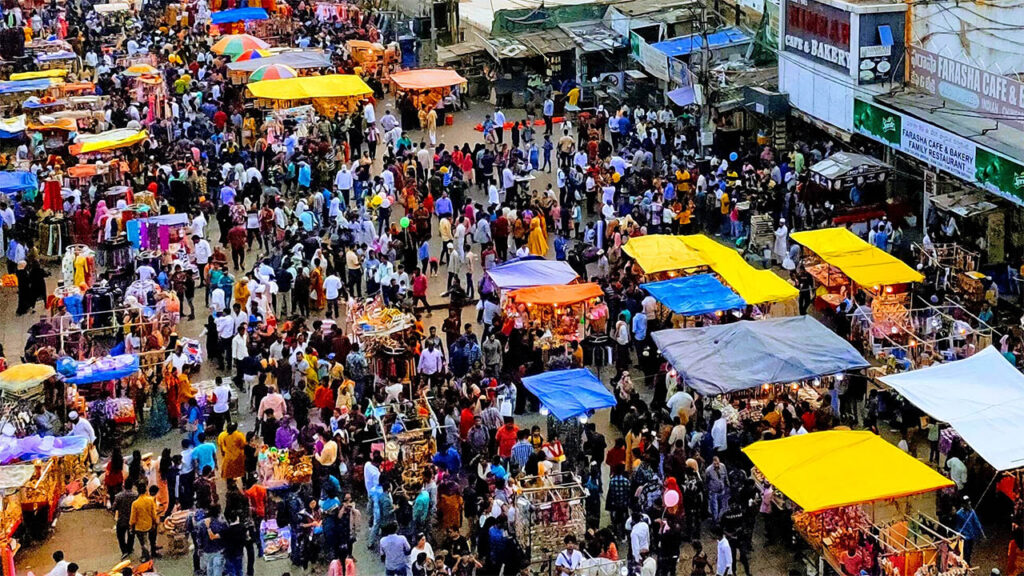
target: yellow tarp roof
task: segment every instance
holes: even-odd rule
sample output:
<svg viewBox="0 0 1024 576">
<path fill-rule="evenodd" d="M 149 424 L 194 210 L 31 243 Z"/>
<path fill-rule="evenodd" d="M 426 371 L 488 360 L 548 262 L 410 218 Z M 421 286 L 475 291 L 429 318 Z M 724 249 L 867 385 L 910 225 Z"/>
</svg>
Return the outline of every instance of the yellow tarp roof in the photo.
<svg viewBox="0 0 1024 576">
<path fill-rule="evenodd" d="M 50 366 L 41 364 L 27 363 L 12 366 L 0 373 L 0 390 L 13 393 L 19 393 L 48 379 L 56 374 L 55 369 Z"/>
<path fill-rule="evenodd" d="M 373 92 L 360 77 L 353 75 L 335 75 L 301 77 L 285 79 L 260 81 L 249 84 L 248 88 L 253 97 L 260 98 L 282 100 L 296 100 L 303 99 L 355 97 L 369 94 Z"/>
<path fill-rule="evenodd" d="M 839 269 L 859 285 L 867 287 L 880 286 L 923 281 L 923 275 L 892 255 L 869 244 L 845 228 L 829 228 L 790 234 L 791 238 L 816 254 L 825 261 Z"/>
<path fill-rule="evenodd" d="M 64 78 L 69 72 L 65 69 L 56 68 L 45 70 L 16 73 L 11 74 L 9 79 L 12 81 L 16 81 L 46 78 Z"/>
<path fill-rule="evenodd" d="M 805 511 L 812 512 L 849 505 L 908 496 L 952 486 L 952 482 L 923 463 L 871 432 L 831 430 L 754 443 L 743 450 L 768 481 Z"/>
<path fill-rule="evenodd" d="M 747 303 L 752 305 L 790 300 L 798 296 L 798 290 L 793 286 L 769 270 L 759 270 L 754 268 L 736 251 L 704 235 L 677 236 L 663 235 L 649 235 L 630 238 L 623 248 L 627 255 L 635 259 L 646 273 L 653 273 L 694 268 L 708 266 L 723 279 L 725 283 L 742 297 Z"/>
<path fill-rule="evenodd" d="M 755 269 L 736 251 L 704 235 L 690 235 L 681 237 L 682 242 L 697 252 L 724 281 L 749 304 L 753 305 L 791 300 L 798 297 L 798 289 L 771 271 Z"/>
<path fill-rule="evenodd" d="M 71 153 L 75 155 L 114 149 L 130 146 L 144 141 L 148 138 L 148 134 L 145 130 L 139 131 L 128 129 L 117 129 L 95 134 L 89 134 L 79 135 L 76 139 L 76 143 L 69 147 Z"/>
<path fill-rule="evenodd" d="M 696 252 L 680 241 L 680 237 L 667 235 L 647 235 L 629 238 L 623 246 L 625 253 L 636 260 L 645 273 L 653 273 L 702 267 L 709 264 Z"/>
</svg>

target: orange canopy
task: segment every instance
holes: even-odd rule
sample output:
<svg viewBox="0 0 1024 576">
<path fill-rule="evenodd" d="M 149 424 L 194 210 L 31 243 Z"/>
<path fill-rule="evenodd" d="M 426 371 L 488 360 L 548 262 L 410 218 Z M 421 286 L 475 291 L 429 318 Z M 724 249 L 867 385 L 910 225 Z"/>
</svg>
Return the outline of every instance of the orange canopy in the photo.
<svg viewBox="0 0 1024 576">
<path fill-rule="evenodd" d="M 530 287 L 513 291 L 508 295 L 518 303 L 537 305 L 569 305 L 579 303 L 594 298 L 603 297 L 603 290 L 595 283 L 585 283 L 581 284 L 561 285 L 546 285 Z"/>
<path fill-rule="evenodd" d="M 392 73 L 391 80 L 400 88 L 406 90 L 427 90 L 437 88 L 446 88 L 466 83 L 466 79 L 453 70 L 441 69 L 413 69 Z"/>
</svg>

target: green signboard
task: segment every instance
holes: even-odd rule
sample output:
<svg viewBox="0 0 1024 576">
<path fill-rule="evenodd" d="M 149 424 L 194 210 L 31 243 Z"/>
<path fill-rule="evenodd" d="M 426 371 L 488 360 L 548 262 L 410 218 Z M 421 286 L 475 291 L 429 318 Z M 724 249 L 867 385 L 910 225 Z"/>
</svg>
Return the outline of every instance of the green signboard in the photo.
<svg viewBox="0 0 1024 576">
<path fill-rule="evenodd" d="M 902 117 L 897 113 L 889 111 L 863 100 L 854 99 L 853 126 L 855 131 L 864 135 L 880 141 L 898 149 L 901 147 Z"/>
<path fill-rule="evenodd" d="M 1024 200 L 1024 166 L 1016 162 L 979 147 L 975 156 L 976 180 L 978 184 L 990 192 L 1020 203 Z"/>
</svg>

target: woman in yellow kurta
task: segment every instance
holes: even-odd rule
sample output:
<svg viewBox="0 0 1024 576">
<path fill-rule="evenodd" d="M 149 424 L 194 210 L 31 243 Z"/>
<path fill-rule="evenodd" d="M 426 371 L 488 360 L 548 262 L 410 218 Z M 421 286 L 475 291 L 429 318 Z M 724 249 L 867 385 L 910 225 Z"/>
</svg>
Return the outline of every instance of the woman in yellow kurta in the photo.
<svg viewBox="0 0 1024 576">
<path fill-rule="evenodd" d="M 223 458 L 222 477 L 226 479 L 234 479 L 243 476 L 245 472 L 245 449 L 246 442 L 244 434 L 237 430 L 237 423 L 229 422 L 225 430 L 218 436 L 217 444 Z"/>
<path fill-rule="evenodd" d="M 540 219 L 536 217 L 531 220 L 530 227 L 530 232 L 528 238 L 528 249 L 531 255 L 544 257 L 549 249 L 546 241 L 546 236 Z"/>
</svg>

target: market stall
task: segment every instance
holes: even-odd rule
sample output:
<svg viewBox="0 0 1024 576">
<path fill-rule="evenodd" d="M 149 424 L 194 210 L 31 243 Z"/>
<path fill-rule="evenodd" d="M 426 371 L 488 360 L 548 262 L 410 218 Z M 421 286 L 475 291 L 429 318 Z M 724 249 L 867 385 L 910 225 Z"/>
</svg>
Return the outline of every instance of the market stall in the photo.
<svg viewBox="0 0 1024 576">
<path fill-rule="evenodd" d="M 655 331 L 652 336 L 660 352 L 680 375 L 682 381 L 702 394 L 710 396 L 758 388 L 766 384 L 786 384 L 804 382 L 869 367 L 869 363 L 846 341 L 809 315 L 789 318 L 746 321 L 706 327 Z"/>
<path fill-rule="evenodd" d="M 969 358 L 893 375 L 882 376 L 880 380 L 933 418 L 949 424 L 966 443 L 997 471 L 1006 471 L 1024 467 L 1024 447 L 1017 441 L 1024 433 L 1024 375 L 1008 362 L 996 348 L 988 347 Z"/>
<path fill-rule="evenodd" d="M 880 355 L 887 346 L 886 341 L 903 346 L 919 339 L 914 333 L 909 311 L 912 284 L 924 280 L 923 275 L 892 255 L 869 244 L 845 228 L 824 229 L 792 233 L 791 238 L 813 253 L 804 258 L 805 266 L 817 286 L 817 306 L 834 312 L 845 298 L 853 300 L 856 293 L 862 293 L 871 312 L 864 319 L 868 325 L 862 329 L 860 323 L 855 324 L 854 336 L 862 336 L 874 354 Z"/>
<path fill-rule="evenodd" d="M 351 39 L 346 41 L 345 48 L 356 67 L 356 73 L 361 76 L 366 77 L 379 77 L 385 70 L 385 49 L 382 44 L 356 39 Z"/>
<path fill-rule="evenodd" d="M 21 494 L 24 488 L 32 479 L 35 473 L 35 466 L 27 464 L 0 466 L 0 560 L 3 575 L 16 575 L 14 560 L 15 556 L 22 546 L 15 536 L 17 530 L 22 526 L 23 518 L 21 499 Z"/>
<path fill-rule="evenodd" d="M 292 107 L 297 104 L 311 102 L 319 113 L 329 116 L 355 111 L 362 97 L 372 94 L 372 90 L 357 76 L 352 75 L 330 74 L 332 75 L 302 77 L 279 80 L 265 80 L 248 84 L 247 88 L 250 95 L 257 99 L 257 104 L 273 109 Z"/>
<path fill-rule="evenodd" d="M 450 124 L 447 108 L 444 104 L 445 99 L 457 87 L 465 88 L 467 80 L 453 70 L 424 68 L 398 71 L 390 74 L 390 81 L 398 92 L 397 99 L 397 106 L 400 110 L 408 107 L 424 113 L 432 109 L 438 109 L 439 123 Z"/>
<path fill-rule="evenodd" d="M 576 281 L 579 277 L 569 264 L 563 261 L 543 260 L 544 259 L 521 259 L 496 265 L 487 270 L 486 274 L 502 296 L 508 291 L 543 285 L 565 285 Z"/>
<path fill-rule="evenodd" d="M 370 363 L 371 373 L 400 380 L 411 377 L 415 372 L 415 358 L 410 345 L 413 340 L 410 333 L 415 323 L 415 318 L 410 314 L 384 304 L 382 297 L 378 295 L 368 300 L 358 301 L 347 306 L 346 315 L 346 324 L 352 337 L 358 340 Z"/>
<path fill-rule="evenodd" d="M 393 486 L 394 491 L 407 491 L 410 487 L 420 485 L 423 481 L 423 472 L 432 462 L 432 458 L 438 452 L 434 436 L 438 424 L 438 420 L 424 392 L 420 394 L 413 394 L 416 401 L 407 401 L 400 404 L 395 403 L 371 407 L 380 428 L 380 436 L 371 446 L 371 451 L 380 451 L 387 463 L 392 466 L 401 482 Z"/>
<path fill-rule="evenodd" d="M 662 274 L 666 277 L 672 277 L 680 273 L 702 272 L 707 270 L 708 264 L 700 254 L 685 244 L 679 236 L 650 234 L 630 238 L 623 244 L 622 248 L 626 255 L 634 259 L 650 280 L 662 279 Z"/>
<path fill-rule="evenodd" d="M 909 497 L 949 487 L 952 482 L 913 457 L 871 432 L 831 430 L 754 443 L 743 450 L 755 466 L 755 478 L 762 484 L 769 484 L 791 502 L 794 528 L 820 556 L 818 571 L 825 562 L 839 574 L 859 574 L 861 570 L 885 576 L 965 576 L 972 573 L 962 558 L 963 537 L 922 512 L 912 510 Z M 876 503 L 898 499 L 906 503 L 880 507 Z"/>
<path fill-rule="evenodd" d="M 247 24 L 251 22 L 265 21 L 269 18 L 267 11 L 262 8 L 252 7 L 245 7 L 218 11 L 211 13 L 211 28 L 215 28 L 218 33 L 223 34 L 244 34 L 247 30 Z"/>
<path fill-rule="evenodd" d="M 148 138 L 148 134 L 145 130 L 115 129 L 96 134 L 78 134 L 74 143 L 69 148 L 70 153 L 76 156 L 88 154 L 95 154 L 132 146 L 143 142 Z"/>
<path fill-rule="evenodd" d="M 326 71 L 333 66 L 330 56 L 320 50 L 305 49 L 301 50 L 291 50 L 274 54 L 255 60 L 237 61 L 227 64 L 229 80 L 235 84 L 244 84 L 261 80 L 269 80 L 270 78 L 249 78 L 255 71 L 266 66 L 286 66 L 296 71 L 300 75 L 311 73 L 315 71 Z"/>
<path fill-rule="evenodd" d="M 254 49 L 266 49 L 271 46 L 265 41 L 249 34 L 228 34 L 221 36 L 217 42 L 211 47 L 211 51 L 216 54 L 225 56 L 232 58 L 247 50 Z"/>
<path fill-rule="evenodd" d="M 586 330 L 588 307 L 592 302 L 603 297 L 604 293 L 596 283 L 583 283 L 579 284 L 533 286 L 512 291 L 508 294 L 505 304 L 505 312 L 506 322 L 512 322 L 517 328 L 525 328 L 532 325 L 544 330 L 544 337 L 537 343 L 544 349 L 563 344 L 568 341 L 581 341 L 586 335 Z"/>
<path fill-rule="evenodd" d="M 544 373 L 523 378 L 523 385 L 540 400 L 543 414 L 551 413 L 557 420 L 563 421 L 572 418 L 580 418 L 584 421 L 597 410 L 614 407 L 616 403 L 615 397 L 592 371 L 585 368 L 549 371 Z"/>
<path fill-rule="evenodd" d="M 743 309 L 748 305 L 741 297 L 724 285 L 713 274 L 699 274 L 690 276 L 679 277 L 657 282 L 641 284 L 641 287 L 657 300 L 663 307 L 681 318 L 673 318 L 671 324 L 675 326 L 686 323 L 685 317 L 721 315 L 724 311 Z"/>
</svg>

